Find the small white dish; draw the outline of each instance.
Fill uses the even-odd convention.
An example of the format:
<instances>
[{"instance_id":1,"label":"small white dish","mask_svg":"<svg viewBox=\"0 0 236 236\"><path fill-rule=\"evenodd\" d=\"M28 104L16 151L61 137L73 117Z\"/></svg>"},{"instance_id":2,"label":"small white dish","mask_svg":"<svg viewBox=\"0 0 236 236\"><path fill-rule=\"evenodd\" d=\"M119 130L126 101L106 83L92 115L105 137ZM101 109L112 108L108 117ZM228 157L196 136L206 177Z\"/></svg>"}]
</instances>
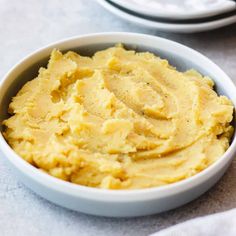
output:
<instances>
[{"instance_id":1,"label":"small white dish","mask_svg":"<svg viewBox=\"0 0 236 236\"><path fill-rule=\"evenodd\" d=\"M148 16L164 18L169 19L196 19L214 16L236 9L236 3L231 0L173 0L114 0L109 0L112 2L131 11L142 14Z\"/></svg>"},{"instance_id":2,"label":"small white dish","mask_svg":"<svg viewBox=\"0 0 236 236\"><path fill-rule=\"evenodd\" d=\"M67 208L78 211L101 216L124 217L129 217L147 215L169 210L182 205L196 198L205 192L219 180L230 164L236 153L236 139L234 138L229 148L222 157L209 167L198 174L185 180L165 186L139 190L105 190L82 186L67 182L53 177L41 171L28 163L15 153L0 134L0 149L3 153L5 158L14 170L14 172L23 183L37 193L50 201ZM54 43L34 52L22 60L7 73L1 82L0 87L0 123L7 117L7 109L11 99L23 84L37 75L40 66L45 66L51 52L55 47L63 51L73 50L77 51L83 55L91 55L95 52L103 49L118 43L124 43L126 47L135 49L137 51L149 51L169 60L172 65L176 66L178 70L184 71L193 67L203 74L209 76L215 81L217 90L219 94L223 94L230 98L236 107L236 89L233 83L227 75L216 65L204 56L194 50L175 42L162 38L141 34L119 33L103 33L76 37Z\"/></svg>"},{"instance_id":3,"label":"small white dish","mask_svg":"<svg viewBox=\"0 0 236 236\"><path fill-rule=\"evenodd\" d=\"M218 19L201 22L189 23L184 22L186 23L167 22L150 19L146 18L136 15L124 10L122 10L106 0L97 0L97 2L101 4L104 8L116 15L128 21L144 27L155 29L162 31L170 32L187 33L193 33L212 30L215 29L235 23L236 23L236 16L235 14L233 15Z\"/></svg>"}]
</instances>

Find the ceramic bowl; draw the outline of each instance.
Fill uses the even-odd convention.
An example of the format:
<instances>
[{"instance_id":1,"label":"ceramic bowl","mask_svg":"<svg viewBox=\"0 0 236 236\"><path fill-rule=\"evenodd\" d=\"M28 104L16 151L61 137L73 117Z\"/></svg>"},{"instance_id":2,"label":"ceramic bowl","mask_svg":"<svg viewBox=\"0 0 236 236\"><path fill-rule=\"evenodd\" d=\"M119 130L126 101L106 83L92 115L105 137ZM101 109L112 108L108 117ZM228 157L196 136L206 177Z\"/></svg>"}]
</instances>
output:
<instances>
[{"instance_id":1,"label":"ceramic bowl","mask_svg":"<svg viewBox=\"0 0 236 236\"><path fill-rule=\"evenodd\" d=\"M233 159L236 151L236 139L233 139L229 148L222 157L209 167L196 175L185 180L165 186L139 190L106 190L82 186L67 182L53 177L39 170L25 161L14 152L1 135L0 138L0 148L3 154L0 158L5 158L21 181L27 186L35 192L46 199L54 203L70 209L90 214L102 216L121 217L128 217L148 215L165 211L178 207L198 197L214 185L223 175ZM83 55L90 55L99 50L104 49L117 43L123 43L127 48L139 51L149 51L169 60L172 65L176 66L178 70L183 71L191 68L195 68L203 74L209 76L215 81L217 92L230 98L236 106L236 89L233 83L227 75L215 64L207 58L194 50L175 42L162 38L140 34L120 33L101 33L76 37L57 42L43 48L34 52L22 60L9 71L1 81L0 90L0 106L1 104L0 117L1 121L7 117L7 108L11 99L25 82L35 77L40 66L45 66L52 49L57 48L63 51L74 50Z\"/></svg>"}]
</instances>

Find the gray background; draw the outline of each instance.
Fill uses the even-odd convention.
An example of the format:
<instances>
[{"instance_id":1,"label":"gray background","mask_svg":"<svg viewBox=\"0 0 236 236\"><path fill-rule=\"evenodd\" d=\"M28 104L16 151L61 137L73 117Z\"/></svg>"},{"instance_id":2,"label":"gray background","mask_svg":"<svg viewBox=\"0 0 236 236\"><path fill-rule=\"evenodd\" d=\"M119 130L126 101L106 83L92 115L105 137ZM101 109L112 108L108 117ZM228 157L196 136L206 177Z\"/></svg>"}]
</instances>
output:
<instances>
[{"instance_id":1,"label":"gray background","mask_svg":"<svg viewBox=\"0 0 236 236\"><path fill-rule=\"evenodd\" d=\"M118 31L137 32L157 35L177 41L193 48L203 53L223 68L236 83L236 24L225 28L210 32L187 35L164 33L139 27L118 18L105 10L93 0L14 0L0 0L0 78L20 59L34 50L54 41L67 37L89 33L109 31ZM145 217L128 219L118 219L95 217L67 210L54 205L39 197L20 183L9 168L1 154L0 159L0 236L23 235L81 235L115 235L146 235L175 224L195 217L223 211L236 207L236 159L232 164L227 173L217 185L200 198L178 209L157 215Z\"/></svg>"}]
</instances>

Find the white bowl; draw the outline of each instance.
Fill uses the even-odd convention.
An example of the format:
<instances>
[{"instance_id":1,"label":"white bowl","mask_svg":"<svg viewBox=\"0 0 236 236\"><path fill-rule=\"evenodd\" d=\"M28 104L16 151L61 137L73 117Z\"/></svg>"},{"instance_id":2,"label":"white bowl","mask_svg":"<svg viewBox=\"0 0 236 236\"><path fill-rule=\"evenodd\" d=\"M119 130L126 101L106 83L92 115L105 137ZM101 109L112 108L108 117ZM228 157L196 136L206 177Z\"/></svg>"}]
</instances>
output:
<instances>
[{"instance_id":1,"label":"white bowl","mask_svg":"<svg viewBox=\"0 0 236 236\"><path fill-rule=\"evenodd\" d=\"M60 180L42 172L25 161L14 152L1 135L0 138L0 148L5 155L4 156L20 179L24 184L43 197L59 205L78 211L101 216L126 217L138 216L152 214L168 210L184 204L196 198L202 194L215 184L224 173L230 164L236 152L236 139L233 140L229 148L221 158L208 168L196 175L185 180L165 186L139 190L105 190L81 186ZM96 51L102 49L120 42L125 44L128 48L132 48L138 51L151 51L167 59L180 70L184 70L194 68L206 75L209 75L216 83L218 93L228 96L236 106L236 89L234 85L227 75L216 65L204 56L193 50L180 44L162 38L139 34L121 33L102 33L71 38L63 41L57 42L35 52L25 58L12 68L3 79L0 86L0 100L1 110L0 115L1 121L7 117L7 108L11 99L25 82L35 77L40 66L45 65L50 53L54 47L64 51L71 50L75 50L82 54L90 55Z\"/></svg>"}]
</instances>

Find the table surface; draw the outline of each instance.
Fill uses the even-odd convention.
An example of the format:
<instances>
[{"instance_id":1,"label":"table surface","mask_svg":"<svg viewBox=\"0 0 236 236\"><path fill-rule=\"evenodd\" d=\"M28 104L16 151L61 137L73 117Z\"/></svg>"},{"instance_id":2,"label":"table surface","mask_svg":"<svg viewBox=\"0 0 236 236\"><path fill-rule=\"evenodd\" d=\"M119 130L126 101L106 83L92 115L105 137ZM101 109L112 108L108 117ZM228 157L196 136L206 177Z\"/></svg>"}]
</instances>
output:
<instances>
[{"instance_id":1,"label":"table surface","mask_svg":"<svg viewBox=\"0 0 236 236\"><path fill-rule=\"evenodd\" d=\"M236 83L236 25L209 32L187 35L164 33L139 27L118 18L105 10L93 0L24 0L18 1L0 0L0 53L2 57L0 65L0 78L20 59L34 50L54 41L67 37L95 32L116 31L137 32L160 36L174 40L196 49L207 56L223 68ZM127 219L120 219L97 217L87 215L68 210L52 204L38 196L28 189L16 178L4 159L4 155L0 155L0 236L23 235L81 235L94 235L98 236L109 235L146 235L175 224L195 217L223 211L236 207L236 159L233 163L221 181L214 187L200 198L180 208L164 213L151 216Z\"/></svg>"}]
</instances>

